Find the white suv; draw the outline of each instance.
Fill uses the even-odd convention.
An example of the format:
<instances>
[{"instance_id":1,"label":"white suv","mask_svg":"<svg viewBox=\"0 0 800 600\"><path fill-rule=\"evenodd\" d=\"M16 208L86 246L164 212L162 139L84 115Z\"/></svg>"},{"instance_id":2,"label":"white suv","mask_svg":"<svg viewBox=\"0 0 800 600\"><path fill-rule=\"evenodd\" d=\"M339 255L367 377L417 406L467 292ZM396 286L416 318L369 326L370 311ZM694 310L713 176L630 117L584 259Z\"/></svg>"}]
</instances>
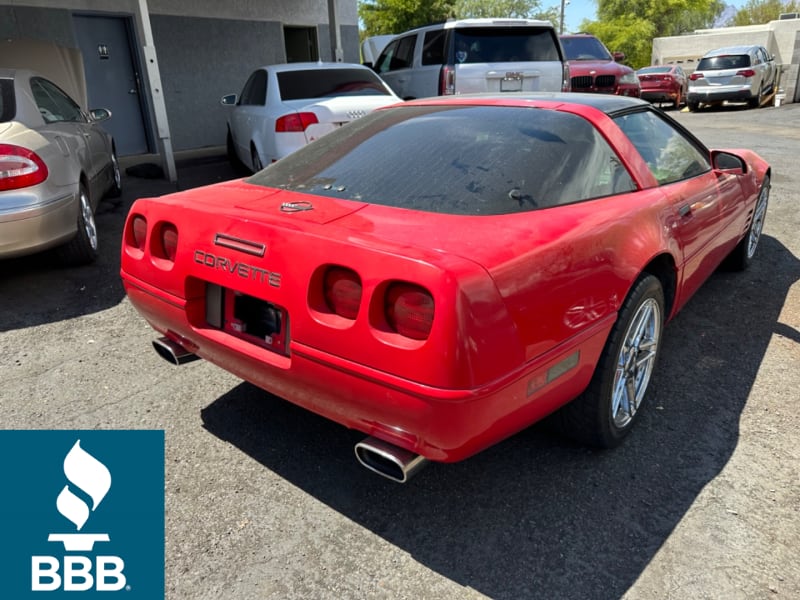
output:
<instances>
[{"instance_id":1,"label":"white suv","mask_svg":"<svg viewBox=\"0 0 800 600\"><path fill-rule=\"evenodd\" d=\"M724 101L747 101L752 108L758 108L768 96L776 91L778 69L773 56L768 53L763 46L737 46L720 48L706 53L698 63L697 69L690 75L687 97L687 105L690 110L696 111L701 103L720 103Z\"/></svg>"},{"instance_id":2,"label":"white suv","mask_svg":"<svg viewBox=\"0 0 800 600\"><path fill-rule=\"evenodd\" d=\"M387 44L373 66L382 79L403 99L408 99L462 93L531 91L570 91L569 68L557 35L550 22L525 19L462 19L419 28L397 36Z\"/></svg>"}]
</instances>

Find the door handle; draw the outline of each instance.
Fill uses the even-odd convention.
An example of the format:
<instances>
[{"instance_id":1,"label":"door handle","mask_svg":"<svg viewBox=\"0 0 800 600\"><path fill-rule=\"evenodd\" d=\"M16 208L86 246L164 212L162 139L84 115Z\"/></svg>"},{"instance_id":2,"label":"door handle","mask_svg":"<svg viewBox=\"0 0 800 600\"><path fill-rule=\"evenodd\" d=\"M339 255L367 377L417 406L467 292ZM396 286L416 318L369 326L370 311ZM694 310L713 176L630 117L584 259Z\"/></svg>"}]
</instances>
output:
<instances>
[{"instance_id":1,"label":"door handle","mask_svg":"<svg viewBox=\"0 0 800 600\"><path fill-rule=\"evenodd\" d=\"M137 92L135 88L131 88L128 93L131 94L136 94Z\"/></svg>"}]
</instances>

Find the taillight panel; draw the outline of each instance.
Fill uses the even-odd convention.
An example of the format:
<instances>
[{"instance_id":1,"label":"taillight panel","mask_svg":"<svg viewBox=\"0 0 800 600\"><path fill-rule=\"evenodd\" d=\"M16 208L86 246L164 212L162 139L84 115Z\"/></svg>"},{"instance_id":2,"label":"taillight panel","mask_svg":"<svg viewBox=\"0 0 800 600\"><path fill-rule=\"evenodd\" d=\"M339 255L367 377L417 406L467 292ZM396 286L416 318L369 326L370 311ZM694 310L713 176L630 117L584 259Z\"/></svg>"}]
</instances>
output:
<instances>
[{"instance_id":1,"label":"taillight panel","mask_svg":"<svg viewBox=\"0 0 800 600\"><path fill-rule=\"evenodd\" d=\"M435 310L433 295L428 289L415 283L397 280L380 281L374 288L365 286L359 274L352 269L343 266L327 264L318 268L312 276L309 287L308 300L309 309L316 320L325 325L342 329L352 327L361 319L363 325L368 325L375 335L389 343L403 345L422 342L428 338L432 328Z\"/></svg>"},{"instance_id":2,"label":"taillight panel","mask_svg":"<svg viewBox=\"0 0 800 600\"><path fill-rule=\"evenodd\" d=\"M386 323L391 331L415 340L425 340L429 336L434 318L435 304L431 293L421 286L412 283L396 281L386 287L384 298L383 315Z\"/></svg>"},{"instance_id":3,"label":"taillight panel","mask_svg":"<svg viewBox=\"0 0 800 600\"><path fill-rule=\"evenodd\" d=\"M439 95L455 95L455 77L456 77L454 65L445 65L441 67L439 83Z\"/></svg>"},{"instance_id":4,"label":"taillight panel","mask_svg":"<svg viewBox=\"0 0 800 600\"><path fill-rule=\"evenodd\" d=\"M145 216L139 214L130 214L124 234L124 243L125 251L131 256L138 259L149 253L152 263L163 269L172 269L177 255L178 241L178 231L175 225L166 221L158 221L151 228Z\"/></svg>"},{"instance_id":5,"label":"taillight panel","mask_svg":"<svg viewBox=\"0 0 800 600\"><path fill-rule=\"evenodd\" d=\"M19 189L36 185L46 180L49 173L47 166L37 153L26 148L10 144L0 144L0 191Z\"/></svg>"},{"instance_id":6,"label":"taillight panel","mask_svg":"<svg viewBox=\"0 0 800 600\"><path fill-rule=\"evenodd\" d=\"M309 112L302 112L298 113L291 113L277 118L275 124L275 132L296 132L303 133L310 126L319 122L315 113Z\"/></svg>"},{"instance_id":7,"label":"taillight panel","mask_svg":"<svg viewBox=\"0 0 800 600\"><path fill-rule=\"evenodd\" d=\"M170 269L173 267L177 252L178 242L178 231L175 225L166 221L159 221L153 226L148 239L148 247L152 260L155 265L165 269Z\"/></svg>"},{"instance_id":8,"label":"taillight panel","mask_svg":"<svg viewBox=\"0 0 800 600\"><path fill-rule=\"evenodd\" d=\"M363 289L361 279L355 271L342 267L331 267L326 270L323 280L323 295L326 304L331 312L346 319L354 320L358 315Z\"/></svg>"}]
</instances>

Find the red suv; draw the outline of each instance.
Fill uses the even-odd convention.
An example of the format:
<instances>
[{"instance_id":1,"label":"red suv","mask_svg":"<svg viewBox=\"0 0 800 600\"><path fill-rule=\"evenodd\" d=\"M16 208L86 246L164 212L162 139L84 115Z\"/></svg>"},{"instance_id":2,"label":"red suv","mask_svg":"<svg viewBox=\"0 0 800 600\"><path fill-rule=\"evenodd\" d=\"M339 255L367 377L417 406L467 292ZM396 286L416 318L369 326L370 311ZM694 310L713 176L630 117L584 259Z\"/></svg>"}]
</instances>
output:
<instances>
[{"instance_id":1,"label":"red suv","mask_svg":"<svg viewBox=\"0 0 800 600\"><path fill-rule=\"evenodd\" d=\"M601 41L593 35L585 34L560 35L560 41L569 64L571 79L571 88L573 92L586 92L616 94L626 96L640 97L640 85L638 77L633 69L618 62L625 59L625 55L621 53L610 53Z\"/></svg>"}]
</instances>

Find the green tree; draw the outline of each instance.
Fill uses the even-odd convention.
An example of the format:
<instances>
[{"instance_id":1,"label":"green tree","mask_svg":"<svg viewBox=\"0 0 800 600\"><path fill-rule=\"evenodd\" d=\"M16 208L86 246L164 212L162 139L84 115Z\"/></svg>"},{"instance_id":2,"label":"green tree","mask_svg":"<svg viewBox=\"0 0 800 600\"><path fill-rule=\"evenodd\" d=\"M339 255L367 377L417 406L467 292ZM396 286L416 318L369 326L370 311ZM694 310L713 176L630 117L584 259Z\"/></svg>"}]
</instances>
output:
<instances>
[{"instance_id":1,"label":"green tree","mask_svg":"<svg viewBox=\"0 0 800 600\"><path fill-rule=\"evenodd\" d=\"M651 63L652 43L653 37L675 36L701 28L711 27L718 16L725 8L724 0L598 0L598 21L584 21L580 28L597 36L613 51L623 52L626 56L626 62L636 69Z\"/></svg>"},{"instance_id":2,"label":"green tree","mask_svg":"<svg viewBox=\"0 0 800 600\"><path fill-rule=\"evenodd\" d=\"M764 24L777 19L781 13L795 13L800 12L800 0L749 0L734 16L726 25L740 26L756 24Z\"/></svg>"},{"instance_id":3,"label":"green tree","mask_svg":"<svg viewBox=\"0 0 800 600\"><path fill-rule=\"evenodd\" d=\"M554 6L543 10L541 0L454 0L453 17L458 18L530 18L551 21L557 28L560 9Z\"/></svg>"},{"instance_id":4,"label":"green tree","mask_svg":"<svg viewBox=\"0 0 800 600\"><path fill-rule=\"evenodd\" d=\"M448 18L529 18L550 21L557 27L559 18L559 7L542 8L541 0L360 0L358 6L359 19L363 25L362 38L376 35L400 33L416 27L444 21Z\"/></svg>"},{"instance_id":5,"label":"green tree","mask_svg":"<svg viewBox=\"0 0 800 600\"><path fill-rule=\"evenodd\" d=\"M368 37L376 35L400 33L413 28L445 20L452 15L454 0L362 0L358 6L358 14L364 28L364 36Z\"/></svg>"}]
</instances>

